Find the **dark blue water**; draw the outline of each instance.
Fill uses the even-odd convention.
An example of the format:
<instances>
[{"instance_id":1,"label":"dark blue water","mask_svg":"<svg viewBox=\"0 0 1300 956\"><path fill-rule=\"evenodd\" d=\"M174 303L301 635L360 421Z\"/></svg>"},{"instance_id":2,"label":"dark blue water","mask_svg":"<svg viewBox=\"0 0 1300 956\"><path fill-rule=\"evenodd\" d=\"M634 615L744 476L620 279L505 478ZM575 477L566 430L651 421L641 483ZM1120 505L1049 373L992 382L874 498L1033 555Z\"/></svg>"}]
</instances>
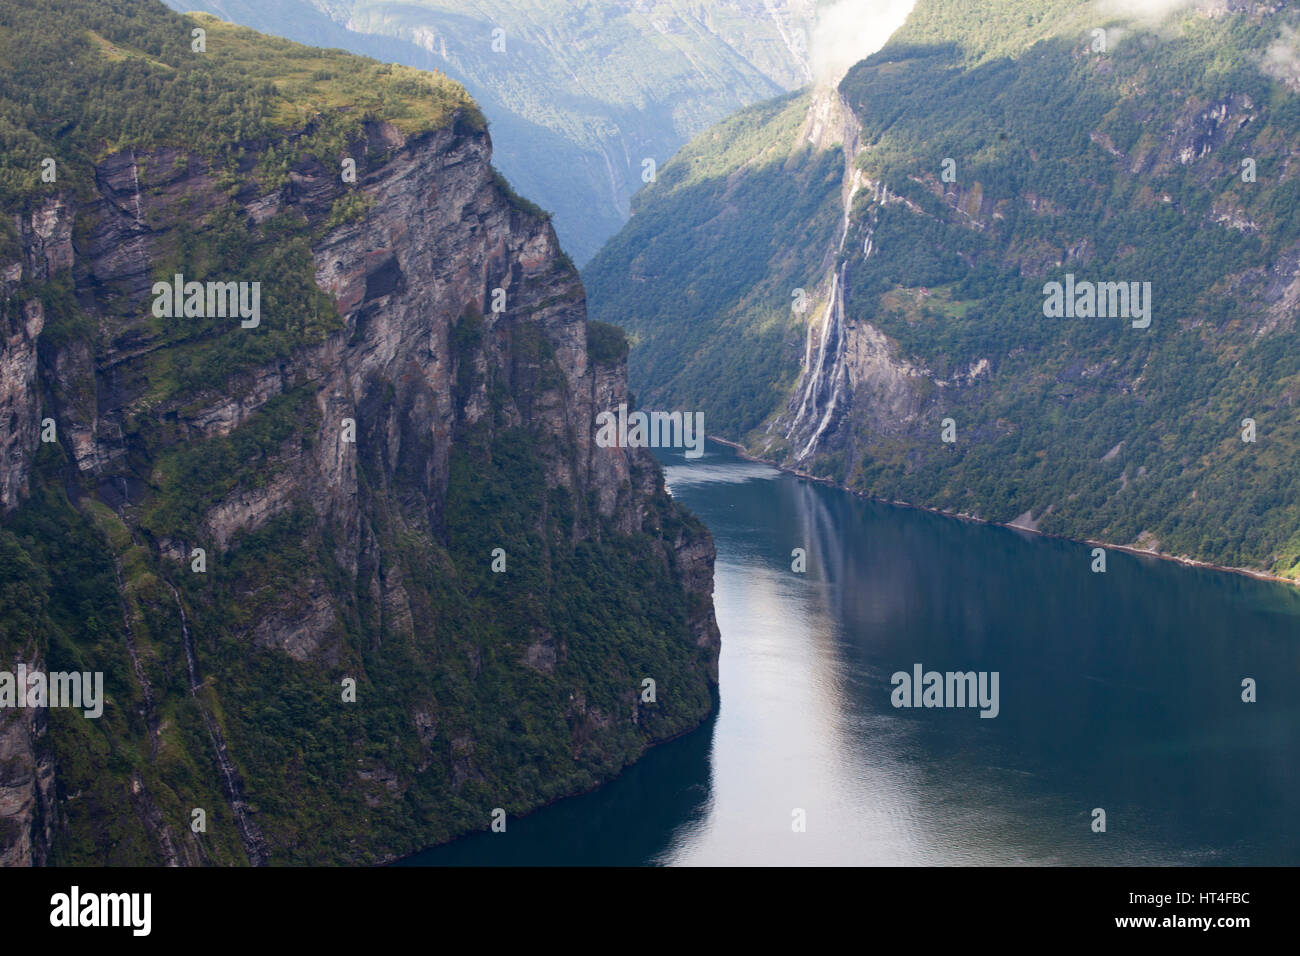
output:
<instances>
[{"instance_id":1,"label":"dark blue water","mask_svg":"<svg viewBox=\"0 0 1300 956\"><path fill-rule=\"evenodd\" d=\"M510 822L506 834L475 834L406 861L415 864L1297 864L1300 853L1300 594L1291 587L1110 551L1105 574L1091 572L1091 548L869 502L738 459L730 450L713 444L699 461L665 457L671 492L709 525L717 545L716 609L723 639L719 712L698 732L653 750L613 784ZM982 719L976 707L894 708L891 674L924 670L999 673L999 715ZM807 573L791 571L793 548L808 552ZM1242 679L1257 681L1257 703L1242 702ZM1105 810L1106 832L1093 832L1094 808ZM794 832L795 810L803 810L806 830Z\"/></svg>"}]
</instances>

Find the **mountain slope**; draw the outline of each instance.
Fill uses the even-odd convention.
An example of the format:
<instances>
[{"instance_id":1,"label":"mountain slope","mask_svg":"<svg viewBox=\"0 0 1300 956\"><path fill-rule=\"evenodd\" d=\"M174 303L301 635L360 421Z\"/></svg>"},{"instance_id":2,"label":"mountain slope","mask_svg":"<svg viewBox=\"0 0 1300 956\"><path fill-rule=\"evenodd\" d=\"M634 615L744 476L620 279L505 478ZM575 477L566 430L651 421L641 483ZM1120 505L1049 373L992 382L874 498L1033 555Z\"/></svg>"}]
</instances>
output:
<instances>
[{"instance_id":1,"label":"mountain slope","mask_svg":"<svg viewBox=\"0 0 1300 956\"><path fill-rule=\"evenodd\" d=\"M836 91L858 145L838 191L846 205L804 226L825 235L826 268L811 269L814 253L765 255L762 284L731 293L725 264L688 282L715 291L711 317L679 323L665 303L687 296L687 279L661 272L642 309L629 308L626 290L644 282L648 254L691 264L733 238L758 247L790 237L776 210L757 204L723 226L718 203L696 211L715 231L662 228L676 171L671 164L637 201L637 217L584 270L594 316L622 323L634 337L633 385L646 399L704 411L709 426L762 455L868 493L1078 538L1091 538L1292 576L1300 572L1300 490L1292 463L1300 446L1296 309L1300 301L1299 116L1293 14L1249 2L1189 4L1161 23L1129 21L1082 3L1003 3L989 11L940 0L922 0L889 45L851 70ZM1149 316L1047 317L1051 284L1150 284ZM692 355L673 359L673 341L686 333L719 350L715 381L758 381L744 393L688 387L661 369L691 369ZM728 325L752 288L772 315L788 314L787 331L763 354L721 348L724 341L758 334L760 319ZM806 313L786 314L795 287L816 290ZM749 173L739 162L724 185L740 192Z\"/></svg>"},{"instance_id":2,"label":"mountain slope","mask_svg":"<svg viewBox=\"0 0 1300 956\"><path fill-rule=\"evenodd\" d=\"M831 266L838 233L845 161L836 124L845 112L814 109L813 94L804 92L745 109L692 141L665 167L656 184L635 196L631 220L583 272L596 309L633 332L634 344L630 361L638 396L645 402L704 409L711 432L739 436L757 425L793 384L803 343L801 317L793 311L792 290Z\"/></svg>"},{"instance_id":3,"label":"mountain slope","mask_svg":"<svg viewBox=\"0 0 1300 956\"><path fill-rule=\"evenodd\" d=\"M493 172L483 118L461 88L445 79L272 39L202 16L186 20L149 1L52 0L36 17L25 3L0 4L0 118L5 139L0 365L0 657L7 667L104 675L103 716L63 707L0 708L0 861L7 863L310 863L382 861L490 824L496 807L513 815L605 781L653 743L695 726L710 709L719 641L711 604L713 550L707 531L673 504L648 453L594 446L594 415L627 400L625 350L616 331L586 323L582 288L547 221ZM220 313L186 291L180 312L165 309L176 274L192 282L258 283L260 310ZM41 181L44 157L55 158L56 181ZM192 29L206 30L204 51L192 49Z\"/></svg>"},{"instance_id":4,"label":"mountain slope","mask_svg":"<svg viewBox=\"0 0 1300 956\"><path fill-rule=\"evenodd\" d=\"M807 53L815 0L734 0L579 3L568 0L419 0L403 3L367 0L167 0L177 10L199 10L302 42L342 48L448 74L465 85L493 123L497 164L515 186L553 212L563 245L581 264L626 221L628 198L641 184L647 158L662 165L688 137L737 108L806 83L811 76Z\"/></svg>"}]
</instances>

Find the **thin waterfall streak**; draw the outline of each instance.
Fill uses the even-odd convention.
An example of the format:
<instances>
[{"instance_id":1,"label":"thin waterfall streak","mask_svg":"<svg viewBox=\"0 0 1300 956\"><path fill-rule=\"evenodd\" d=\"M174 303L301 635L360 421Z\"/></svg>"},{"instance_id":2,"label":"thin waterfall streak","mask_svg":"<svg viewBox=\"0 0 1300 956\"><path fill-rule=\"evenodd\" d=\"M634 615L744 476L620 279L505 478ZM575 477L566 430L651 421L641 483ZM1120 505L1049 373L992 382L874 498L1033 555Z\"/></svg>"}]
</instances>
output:
<instances>
[{"instance_id":1,"label":"thin waterfall streak","mask_svg":"<svg viewBox=\"0 0 1300 956\"><path fill-rule=\"evenodd\" d=\"M192 648L192 639L182 601L178 591L170 581L166 582L177 604L188 670L190 692L195 701L208 733L218 765L224 779L228 799L250 863L256 867L265 864L261 838L255 832L247 816L244 804L227 751L225 741L215 720L198 696L199 683L195 659Z\"/></svg>"}]
</instances>

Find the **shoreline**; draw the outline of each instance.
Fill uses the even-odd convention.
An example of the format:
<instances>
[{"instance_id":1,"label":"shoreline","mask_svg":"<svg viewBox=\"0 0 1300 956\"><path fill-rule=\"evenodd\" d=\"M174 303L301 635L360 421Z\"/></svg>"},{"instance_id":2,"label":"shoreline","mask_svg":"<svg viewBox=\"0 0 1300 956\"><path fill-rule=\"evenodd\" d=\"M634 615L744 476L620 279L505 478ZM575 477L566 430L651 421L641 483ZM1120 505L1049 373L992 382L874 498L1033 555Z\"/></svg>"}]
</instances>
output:
<instances>
[{"instance_id":1,"label":"shoreline","mask_svg":"<svg viewBox=\"0 0 1300 956\"><path fill-rule=\"evenodd\" d=\"M731 448L747 461L769 465L784 473L832 487L873 502L928 512L944 517L1006 529L1070 543L1095 546L1139 556L1149 557L1172 562L1185 566L1241 575L1259 580L1286 584L1296 588L1300 581L1256 569L1225 566L1206 561L1128 545L1117 544L1089 538L1078 539L1009 523L999 522L960 512L949 511L915 503L880 498L842 485L831 479L818 476L753 455L742 444L713 435L705 435L708 439Z\"/></svg>"},{"instance_id":2,"label":"shoreline","mask_svg":"<svg viewBox=\"0 0 1300 956\"><path fill-rule=\"evenodd\" d=\"M669 736L649 742L640 754L606 779L594 783L585 789L559 795L518 815L513 819L524 819L563 801L592 794L620 780L627 770L642 760L654 749L681 739L702 729L717 718L721 706L720 684L712 684L710 688L710 707L698 724ZM445 840L402 855L397 855L365 865L370 868L387 868L468 838L484 831L480 829L472 829ZM409 864L412 868L419 866L435 867L439 864ZM491 866L494 864L477 864L481 866Z\"/></svg>"}]
</instances>

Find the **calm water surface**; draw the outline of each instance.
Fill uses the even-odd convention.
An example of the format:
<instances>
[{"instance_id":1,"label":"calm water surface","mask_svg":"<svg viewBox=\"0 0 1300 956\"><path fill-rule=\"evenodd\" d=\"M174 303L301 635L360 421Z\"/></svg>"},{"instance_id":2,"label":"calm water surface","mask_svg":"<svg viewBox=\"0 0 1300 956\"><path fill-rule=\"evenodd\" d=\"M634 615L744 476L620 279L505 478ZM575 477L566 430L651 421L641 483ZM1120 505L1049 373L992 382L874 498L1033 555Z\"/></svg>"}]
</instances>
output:
<instances>
[{"instance_id":1,"label":"calm water surface","mask_svg":"<svg viewBox=\"0 0 1300 956\"><path fill-rule=\"evenodd\" d=\"M614 783L510 822L507 834L477 834L412 857L407 864L1300 864L1300 592L1288 586L1111 552L1104 575L1090 572L1091 548L874 503L743 460L714 444L703 459L664 457L670 491L710 527L718 550L715 602L722 637L720 709L700 731L655 749ZM999 672L1000 714L983 720L976 709L895 709L890 675L919 663L927 670ZM807 573L791 572L791 550L807 549ZM1258 681L1258 703L1241 702L1244 677ZM1092 810L1106 810L1106 833L1091 832ZM806 811L807 832L791 832L794 809Z\"/></svg>"}]
</instances>

